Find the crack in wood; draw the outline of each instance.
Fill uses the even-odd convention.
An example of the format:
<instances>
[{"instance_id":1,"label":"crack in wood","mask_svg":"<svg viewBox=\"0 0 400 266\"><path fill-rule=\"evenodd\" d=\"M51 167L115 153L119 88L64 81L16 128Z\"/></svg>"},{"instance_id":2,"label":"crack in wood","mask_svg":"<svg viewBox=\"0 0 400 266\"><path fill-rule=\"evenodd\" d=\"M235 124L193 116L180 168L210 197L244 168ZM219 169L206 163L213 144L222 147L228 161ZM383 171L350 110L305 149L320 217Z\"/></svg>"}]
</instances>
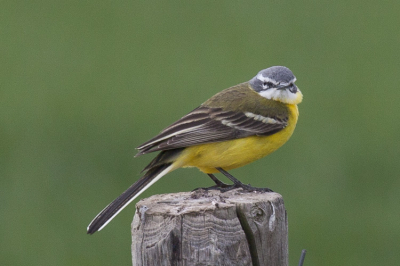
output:
<instances>
[{"instance_id":1,"label":"crack in wood","mask_svg":"<svg viewBox=\"0 0 400 266\"><path fill-rule=\"evenodd\" d=\"M236 206L237 216L238 218L242 228L247 240L251 256L253 266L258 266L260 265L258 255L256 243L255 238L248 221L245 213L240 207L240 203Z\"/></svg>"}]
</instances>

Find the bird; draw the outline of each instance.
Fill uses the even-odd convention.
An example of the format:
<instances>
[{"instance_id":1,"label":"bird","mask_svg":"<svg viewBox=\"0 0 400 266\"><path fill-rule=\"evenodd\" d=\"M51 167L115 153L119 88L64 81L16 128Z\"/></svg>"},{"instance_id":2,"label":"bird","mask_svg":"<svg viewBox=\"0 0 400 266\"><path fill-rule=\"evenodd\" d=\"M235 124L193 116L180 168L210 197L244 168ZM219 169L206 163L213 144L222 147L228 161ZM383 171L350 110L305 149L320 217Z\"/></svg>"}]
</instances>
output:
<instances>
[{"instance_id":1,"label":"bird","mask_svg":"<svg viewBox=\"0 0 400 266\"><path fill-rule=\"evenodd\" d=\"M215 183L214 188L219 189L223 192L235 188L241 188L248 191L273 191L268 188L255 188L242 183L227 171L243 166L272 153L284 144L291 136L297 124L299 113L297 105L302 102L303 96L300 90L295 84L296 78L288 67L280 66L273 66L258 72L251 80L228 88L216 94L192 111L160 132L159 134L137 147L138 152L135 157L154 152L160 152L143 170L144 175L117 198L103 209L91 222L87 228L87 233L92 234L102 229L124 208L144 191L165 175L179 168L196 167L202 172L208 175ZM220 172L233 182L233 186L226 184L218 179L214 174Z\"/></svg>"}]
</instances>

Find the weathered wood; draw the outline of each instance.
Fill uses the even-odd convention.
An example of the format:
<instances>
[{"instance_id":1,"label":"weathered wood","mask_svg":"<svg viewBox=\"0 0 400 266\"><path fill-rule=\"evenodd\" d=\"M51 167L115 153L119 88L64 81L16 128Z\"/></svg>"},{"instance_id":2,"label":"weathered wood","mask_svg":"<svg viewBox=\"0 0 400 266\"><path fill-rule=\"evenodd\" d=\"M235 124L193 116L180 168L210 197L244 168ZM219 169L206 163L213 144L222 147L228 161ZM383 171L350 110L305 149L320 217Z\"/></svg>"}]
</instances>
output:
<instances>
[{"instance_id":1,"label":"weathered wood","mask_svg":"<svg viewBox=\"0 0 400 266\"><path fill-rule=\"evenodd\" d=\"M134 266L155 265L194 265L198 266L215 265L261 265L284 266L288 265L288 250L287 217L282 196L276 193L244 192L240 189L227 192L197 190L193 192L158 195L137 202L137 210L132 223L132 254Z\"/></svg>"}]
</instances>

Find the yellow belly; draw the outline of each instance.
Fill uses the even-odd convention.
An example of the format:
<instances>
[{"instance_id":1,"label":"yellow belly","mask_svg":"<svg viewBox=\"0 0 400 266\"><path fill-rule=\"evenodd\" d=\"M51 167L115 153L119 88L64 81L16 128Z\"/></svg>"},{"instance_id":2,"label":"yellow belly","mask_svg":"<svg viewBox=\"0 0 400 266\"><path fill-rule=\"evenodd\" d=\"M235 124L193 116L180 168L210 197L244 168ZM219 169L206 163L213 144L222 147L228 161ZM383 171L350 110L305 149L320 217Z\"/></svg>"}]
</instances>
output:
<instances>
[{"instance_id":1,"label":"yellow belly","mask_svg":"<svg viewBox=\"0 0 400 266\"><path fill-rule=\"evenodd\" d=\"M186 148L179 157L176 162L179 166L177 167L198 167L202 172L209 173L219 172L214 168L219 167L228 170L240 167L259 159L273 152L283 145L291 136L295 128L297 121L298 113L296 105L290 105L290 114L287 127L279 132L269 136L253 136L245 138L221 142L198 145Z\"/></svg>"}]
</instances>

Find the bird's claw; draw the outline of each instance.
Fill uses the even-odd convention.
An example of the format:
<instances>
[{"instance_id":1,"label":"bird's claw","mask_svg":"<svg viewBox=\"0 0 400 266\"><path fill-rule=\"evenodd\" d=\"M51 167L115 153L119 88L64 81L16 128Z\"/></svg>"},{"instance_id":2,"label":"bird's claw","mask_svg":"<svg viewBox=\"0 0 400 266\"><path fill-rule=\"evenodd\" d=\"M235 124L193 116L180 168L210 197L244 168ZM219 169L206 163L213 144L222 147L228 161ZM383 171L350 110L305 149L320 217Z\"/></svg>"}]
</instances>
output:
<instances>
[{"instance_id":1,"label":"bird's claw","mask_svg":"<svg viewBox=\"0 0 400 266\"><path fill-rule=\"evenodd\" d=\"M224 184L219 186L217 185L205 188L197 188L192 191L196 191L202 189L207 191L212 190L218 190L222 192L222 193L227 192L234 189L241 188L242 188L243 191L250 192L261 192L263 193L268 192L272 192L274 191L268 188L262 188L252 187L249 183L248 185L241 183L235 183L237 184L230 185Z\"/></svg>"}]
</instances>

